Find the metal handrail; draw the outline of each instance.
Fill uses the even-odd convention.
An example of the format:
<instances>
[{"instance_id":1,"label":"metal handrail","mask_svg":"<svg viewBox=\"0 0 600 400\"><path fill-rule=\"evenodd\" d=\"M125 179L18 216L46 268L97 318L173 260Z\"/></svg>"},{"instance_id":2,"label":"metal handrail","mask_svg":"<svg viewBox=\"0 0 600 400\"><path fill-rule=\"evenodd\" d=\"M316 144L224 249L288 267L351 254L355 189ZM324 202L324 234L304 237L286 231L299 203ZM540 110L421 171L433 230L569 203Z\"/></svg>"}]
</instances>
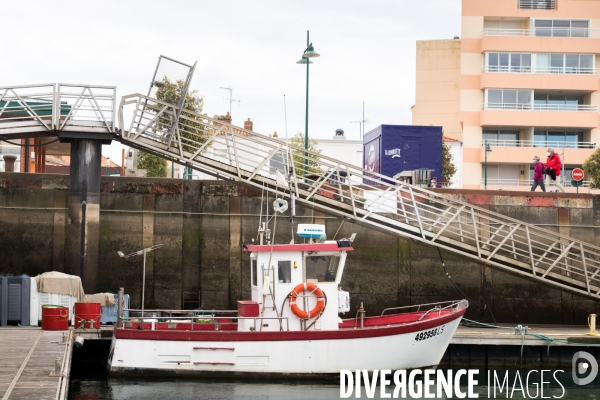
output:
<instances>
[{"instance_id":1,"label":"metal handrail","mask_svg":"<svg viewBox=\"0 0 600 400\"><path fill-rule=\"evenodd\" d=\"M296 195L297 203L397 237L403 237L442 248L459 255L582 295L596 299L600 299L600 247L473 205L421 187L416 187L372 171L288 144L284 140L263 135L227 124L187 110L182 112L170 144L166 135L175 115L174 106L139 94L122 97L119 114L133 116L128 124L121 118L121 130L116 139L127 145L150 152L209 174L237 182L247 187L266 191L281 198L289 198L291 188ZM282 157L292 167L289 187L276 180L275 169ZM218 156L206 149L214 146L227 150ZM344 171L345 177L339 176L331 171ZM288 171L281 171L285 177Z\"/></svg>"},{"instance_id":2,"label":"metal handrail","mask_svg":"<svg viewBox=\"0 0 600 400\"><path fill-rule=\"evenodd\" d=\"M551 27L545 28L518 29L490 28L484 28L481 36L503 36L524 37L528 37L532 36L537 37L549 37L572 38L582 38L599 37L600 29L578 28L557 28Z\"/></svg>"},{"instance_id":3,"label":"metal handrail","mask_svg":"<svg viewBox=\"0 0 600 400\"><path fill-rule=\"evenodd\" d=\"M487 110L518 110L541 111L557 111L580 112L597 112L597 105L553 104L511 103L488 103L490 102L482 104L482 109Z\"/></svg>"},{"instance_id":4,"label":"metal handrail","mask_svg":"<svg viewBox=\"0 0 600 400\"><path fill-rule=\"evenodd\" d=\"M542 67L520 66L484 66L481 72L488 73L518 73L541 74L561 74L572 75L570 74L579 75L594 75L598 72L596 68L570 67Z\"/></svg>"},{"instance_id":5,"label":"metal handrail","mask_svg":"<svg viewBox=\"0 0 600 400\"><path fill-rule=\"evenodd\" d=\"M481 143L481 147L485 147L486 144L492 147L523 147L546 148L550 147L555 148L584 149L592 149L596 148L596 142L577 142L538 140L512 140L490 139L483 139Z\"/></svg>"},{"instance_id":6,"label":"metal handrail","mask_svg":"<svg viewBox=\"0 0 600 400\"><path fill-rule=\"evenodd\" d=\"M289 330L289 317L278 316L274 317L242 317L238 315L226 316L220 317L212 315L188 315L186 316L171 316L149 317L143 317L122 316L121 319L125 322L131 322L135 319L139 321L142 320L146 323L151 323L151 320L158 319L179 320L185 321L190 320L191 330L195 330L193 328L195 324L202 324L215 323L215 330L219 330L219 320L254 320L254 327L256 330L256 320L277 320L282 324L284 320L288 332ZM209 312L202 310L144 310L144 313L149 312L163 312L167 313L178 312ZM218 313L237 312L237 310L211 310L210 312ZM206 322L199 322L194 320L196 319L204 319L209 320ZM142 311L137 309L122 309L125 311ZM157 322L160 323L170 323L167 321L163 322Z\"/></svg>"},{"instance_id":7,"label":"metal handrail","mask_svg":"<svg viewBox=\"0 0 600 400\"><path fill-rule=\"evenodd\" d=\"M504 179L490 178L488 175L487 181L487 185L497 185L520 186L530 186L534 183L532 179ZM563 180L562 185L565 187L572 187L571 182L571 178L567 176L566 179L561 179ZM592 181L583 181L581 187L589 187ZM485 183L485 179L483 178L479 181L483 186ZM559 176L559 179L563 177Z\"/></svg>"},{"instance_id":8,"label":"metal handrail","mask_svg":"<svg viewBox=\"0 0 600 400\"><path fill-rule=\"evenodd\" d=\"M60 84L27 85L0 87L0 135L8 137L8 135L45 134L49 132L66 131L101 133L113 134L117 125L116 120L116 87L112 86L86 85L81 85L58 83Z\"/></svg>"},{"instance_id":9,"label":"metal handrail","mask_svg":"<svg viewBox=\"0 0 600 400\"><path fill-rule=\"evenodd\" d=\"M465 302L467 300L455 300L453 301L445 301L433 303L428 303L416 305L404 306L387 308L382 311L381 316L383 316L387 311L394 310L399 310L413 308L417 307L417 310L413 312L419 312L421 307L430 306L440 306L444 304L449 304L441 308L443 310L455 306L457 307Z\"/></svg>"},{"instance_id":10,"label":"metal handrail","mask_svg":"<svg viewBox=\"0 0 600 400\"><path fill-rule=\"evenodd\" d=\"M552 10L556 10L556 0L519 0L519 9L533 9Z\"/></svg>"}]
</instances>

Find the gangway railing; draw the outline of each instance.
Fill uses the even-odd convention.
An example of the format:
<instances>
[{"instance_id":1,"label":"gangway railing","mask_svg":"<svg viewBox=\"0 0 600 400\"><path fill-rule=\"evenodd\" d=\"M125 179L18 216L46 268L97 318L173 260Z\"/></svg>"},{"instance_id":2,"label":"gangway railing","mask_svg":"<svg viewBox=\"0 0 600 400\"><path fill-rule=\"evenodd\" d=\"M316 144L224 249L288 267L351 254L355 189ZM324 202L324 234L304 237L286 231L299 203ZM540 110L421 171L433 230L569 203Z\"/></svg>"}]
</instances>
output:
<instances>
[{"instance_id":1,"label":"gangway railing","mask_svg":"<svg viewBox=\"0 0 600 400\"><path fill-rule=\"evenodd\" d=\"M54 135L60 132L103 133L114 134L116 127L116 87L112 86L85 85L75 84L47 84L0 87L0 136L4 138L20 138L30 136Z\"/></svg>"},{"instance_id":2,"label":"gangway railing","mask_svg":"<svg viewBox=\"0 0 600 400\"><path fill-rule=\"evenodd\" d=\"M272 193L283 198L290 197L290 189L296 193L296 201L304 205L389 234L436 246L498 268L595 299L600 298L600 247L460 201L451 199L425 189L406 184L366 169L360 168L326 156L287 144L284 140L266 136L221 122L183 109L171 138L168 133L176 117L175 106L138 94L123 97L119 110L121 123L118 139L127 145L150 152L203 172ZM289 185L282 178L290 174Z\"/></svg>"}]
</instances>

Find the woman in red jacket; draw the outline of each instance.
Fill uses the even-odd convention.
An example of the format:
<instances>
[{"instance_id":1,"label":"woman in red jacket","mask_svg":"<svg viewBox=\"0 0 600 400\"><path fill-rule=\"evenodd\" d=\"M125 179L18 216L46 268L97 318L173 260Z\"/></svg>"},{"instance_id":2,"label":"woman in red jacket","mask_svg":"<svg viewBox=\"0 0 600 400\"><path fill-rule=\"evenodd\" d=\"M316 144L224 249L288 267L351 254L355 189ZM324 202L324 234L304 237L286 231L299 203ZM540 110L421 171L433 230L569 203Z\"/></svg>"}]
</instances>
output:
<instances>
[{"instance_id":1,"label":"woman in red jacket","mask_svg":"<svg viewBox=\"0 0 600 400\"><path fill-rule=\"evenodd\" d=\"M560 184L560 180L558 178L560 175L562 164L559 155L555 153L552 148L548 148L547 153L548 157L545 166L545 172L547 176L546 183L548 187L553 183L562 191L560 192L565 192L564 187Z\"/></svg>"}]
</instances>

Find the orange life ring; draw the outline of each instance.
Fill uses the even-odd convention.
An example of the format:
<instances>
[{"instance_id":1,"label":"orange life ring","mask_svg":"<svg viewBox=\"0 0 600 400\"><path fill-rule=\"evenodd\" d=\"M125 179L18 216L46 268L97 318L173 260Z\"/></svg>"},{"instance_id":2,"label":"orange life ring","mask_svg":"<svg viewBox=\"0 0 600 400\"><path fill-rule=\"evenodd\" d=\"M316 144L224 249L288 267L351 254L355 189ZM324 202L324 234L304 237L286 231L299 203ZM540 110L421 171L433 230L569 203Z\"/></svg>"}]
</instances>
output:
<instances>
[{"instance_id":1,"label":"orange life ring","mask_svg":"<svg viewBox=\"0 0 600 400\"><path fill-rule=\"evenodd\" d=\"M298 284L290 293L288 299L290 306L292 312L298 317L302 319L309 319L313 318L317 316L322 312L325 307L325 298L322 291L318 286L310 282ZM309 291L315 294L317 298L317 304L312 310L308 311L301 310L296 303L297 296L304 291Z\"/></svg>"}]
</instances>

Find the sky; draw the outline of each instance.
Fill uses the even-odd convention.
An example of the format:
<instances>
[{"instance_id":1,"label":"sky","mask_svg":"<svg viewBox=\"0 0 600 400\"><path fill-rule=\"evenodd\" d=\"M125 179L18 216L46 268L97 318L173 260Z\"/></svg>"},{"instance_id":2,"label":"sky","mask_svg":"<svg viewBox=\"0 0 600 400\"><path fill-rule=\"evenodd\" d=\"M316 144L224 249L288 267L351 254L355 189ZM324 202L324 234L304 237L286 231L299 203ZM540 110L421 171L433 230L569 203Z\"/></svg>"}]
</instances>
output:
<instances>
[{"instance_id":1,"label":"sky","mask_svg":"<svg viewBox=\"0 0 600 400\"><path fill-rule=\"evenodd\" d=\"M304 130L306 91L306 66L297 64L305 50L308 30L315 50L320 56L311 60L309 84L309 136L319 139L332 139L337 128L343 128L348 139L359 140L359 123L364 105L367 132L382 124L410 124L415 92L415 53L417 40L450 39L460 35L460 0L359 0L301 1L284 0L154 1L74 1L54 0L4 3L0 40L0 86L22 85L52 82L116 86L118 99L127 94L147 93L159 56L163 55L190 64L198 62L190 88L204 97L204 112L210 117L230 110L229 92L221 87L232 87L231 106L233 124L240 126L249 118L254 122L254 131L264 134L292 135ZM120 163L122 146L114 141L112 146L103 146L103 154Z\"/></svg>"}]
</instances>

